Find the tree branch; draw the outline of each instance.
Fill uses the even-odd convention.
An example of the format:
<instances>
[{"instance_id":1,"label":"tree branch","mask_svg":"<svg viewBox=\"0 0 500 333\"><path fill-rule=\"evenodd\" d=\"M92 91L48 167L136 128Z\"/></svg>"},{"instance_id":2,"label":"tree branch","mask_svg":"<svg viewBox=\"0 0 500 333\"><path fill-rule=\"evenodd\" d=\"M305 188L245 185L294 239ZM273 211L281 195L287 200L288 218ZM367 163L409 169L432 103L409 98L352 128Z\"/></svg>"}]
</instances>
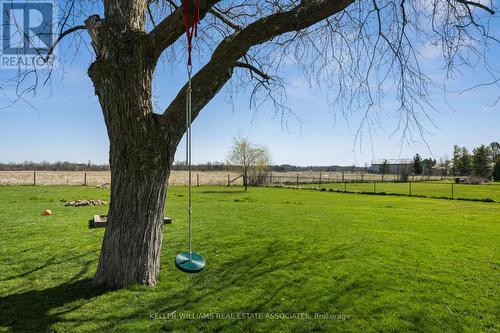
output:
<instances>
[{"instance_id":1,"label":"tree branch","mask_svg":"<svg viewBox=\"0 0 500 333\"><path fill-rule=\"evenodd\" d=\"M88 28L84 25L80 25L73 27L65 31L60 34L59 35L55 41L48 50L46 56L44 57L36 47L35 49L39 56L43 59L44 63L47 63L54 51L56 46L57 46L64 37L76 31L81 30L85 30ZM28 35L26 37L29 39Z\"/></svg>"},{"instance_id":2,"label":"tree branch","mask_svg":"<svg viewBox=\"0 0 500 333\"><path fill-rule=\"evenodd\" d=\"M49 50L48 55L52 54L55 48L62 39L66 36L76 31L81 30L85 30L88 28L84 25L79 25L68 29L60 34L53 45L51 47Z\"/></svg>"},{"instance_id":3,"label":"tree branch","mask_svg":"<svg viewBox=\"0 0 500 333\"><path fill-rule=\"evenodd\" d=\"M233 22L227 18L222 14L214 7L209 10L210 13L227 25L237 31L242 29L242 27Z\"/></svg>"},{"instance_id":4,"label":"tree branch","mask_svg":"<svg viewBox=\"0 0 500 333\"><path fill-rule=\"evenodd\" d=\"M149 34L152 41L152 55L157 59L165 49L172 45L185 31L183 10L182 6L178 6L173 12L159 23ZM200 21L203 18L213 5L219 2L221 0L199 0Z\"/></svg>"},{"instance_id":5,"label":"tree branch","mask_svg":"<svg viewBox=\"0 0 500 333\"><path fill-rule=\"evenodd\" d=\"M277 13L260 19L252 23L240 31L237 31L222 41L215 50L210 61L193 77L192 82L193 95L192 102L192 114L194 120L203 107L207 104L232 76L232 71L239 59L245 55L252 46L261 44L283 33L302 30L331 16L345 9L355 1L351 0L342 0L338 1L324 0L304 1L300 5L288 11ZM186 101L186 93L187 85L185 85L163 114L158 119L163 126L168 124L175 141L180 139L184 132L184 108Z\"/></svg>"},{"instance_id":6,"label":"tree branch","mask_svg":"<svg viewBox=\"0 0 500 333\"><path fill-rule=\"evenodd\" d=\"M474 6L482 9L493 15L495 14L495 11L487 6L482 4L482 3L465 0L455 0L458 2L463 4L467 6Z\"/></svg>"},{"instance_id":7,"label":"tree branch","mask_svg":"<svg viewBox=\"0 0 500 333\"><path fill-rule=\"evenodd\" d=\"M248 63L240 62L236 62L234 66L235 67L245 68L251 70L249 71L253 72L262 77L262 79L267 80L271 79L271 77L270 76L254 66Z\"/></svg>"}]
</instances>

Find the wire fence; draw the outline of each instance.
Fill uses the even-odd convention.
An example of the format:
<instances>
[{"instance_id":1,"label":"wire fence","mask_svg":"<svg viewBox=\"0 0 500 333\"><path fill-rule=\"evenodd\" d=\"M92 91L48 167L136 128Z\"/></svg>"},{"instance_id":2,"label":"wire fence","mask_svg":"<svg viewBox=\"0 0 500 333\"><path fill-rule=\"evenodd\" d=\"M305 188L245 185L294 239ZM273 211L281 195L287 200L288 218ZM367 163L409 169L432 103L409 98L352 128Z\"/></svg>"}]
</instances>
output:
<instances>
[{"instance_id":1,"label":"wire fence","mask_svg":"<svg viewBox=\"0 0 500 333\"><path fill-rule=\"evenodd\" d=\"M308 172L299 173L283 172L273 172L268 175L260 185L310 188L344 192L417 196L458 199L482 200L500 202L500 183L494 183L482 185L454 184L452 177L434 176L410 176L408 181L398 181L400 176L394 174L386 175L363 173L333 172L328 173ZM0 185L29 185L33 186L56 185L80 185L104 187L110 185L111 179L109 171L91 171L87 172L71 171L66 172L60 171L0 171ZM193 172L193 186L200 186L213 185L220 186L243 186L243 180L238 172L211 171ZM186 171L172 171L169 180L169 185L175 186L180 185L187 185Z\"/></svg>"},{"instance_id":2,"label":"wire fence","mask_svg":"<svg viewBox=\"0 0 500 333\"><path fill-rule=\"evenodd\" d=\"M411 175L403 176L400 174L387 174L365 173L331 172L333 173L270 173L268 177L268 183L273 185L308 184L345 183L343 182L356 183L381 182L402 182L409 181L413 182L424 181L440 181L453 180L455 177L440 175Z\"/></svg>"},{"instance_id":3,"label":"wire fence","mask_svg":"<svg viewBox=\"0 0 500 333\"><path fill-rule=\"evenodd\" d=\"M500 202L500 183L495 183L475 185L471 184L457 184L451 180L435 181L427 181L423 180L415 181L398 182L382 181L371 181L357 182L353 181L327 182L323 182L316 178L315 184L311 178L309 182L301 181L299 177L299 182L290 180L280 184L269 184L276 186L283 186L287 187L326 190L339 192L373 194L381 194L438 198L455 199L473 200L493 202Z\"/></svg>"},{"instance_id":4,"label":"wire fence","mask_svg":"<svg viewBox=\"0 0 500 333\"><path fill-rule=\"evenodd\" d=\"M76 185L97 186L108 185L111 181L111 175L109 171L0 171L0 185ZM386 174L386 175L367 173L353 172L323 172L273 172L268 174L264 179L264 184L280 184L284 185L294 183L306 184L310 183L315 184L319 182L325 183L332 182L357 182L386 181L388 182L400 180L401 176L397 174ZM231 171L193 171L193 183L196 186L211 185L242 185L243 181L239 173ZM172 171L169 180L169 185L187 185L187 171ZM447 178L439 176L410 176L412 181L429 180L442 180Z\"/></svg>"},{"instance_id":5,"label":"wire fence","mask_svg":"<svg viewBox=\"0 0 500 333\"><path fill-rule=\"evenodd\" d=\"M110 185L111 181L111 175L109 171L16 171L0 171L0 185L27 185L36 186L57 185L80 186L96 186L105 187ZM209 172L194 172L192 181L194 186L209 185L213 185L226 186L230 180L238 177L238 173L230 172L211 171ZM175 186L178 185L187 185L187 171L172 171L169 178L169 185ZM233 184L241 185L242 181L240 179Z\"/></svg>"}]
</instances>

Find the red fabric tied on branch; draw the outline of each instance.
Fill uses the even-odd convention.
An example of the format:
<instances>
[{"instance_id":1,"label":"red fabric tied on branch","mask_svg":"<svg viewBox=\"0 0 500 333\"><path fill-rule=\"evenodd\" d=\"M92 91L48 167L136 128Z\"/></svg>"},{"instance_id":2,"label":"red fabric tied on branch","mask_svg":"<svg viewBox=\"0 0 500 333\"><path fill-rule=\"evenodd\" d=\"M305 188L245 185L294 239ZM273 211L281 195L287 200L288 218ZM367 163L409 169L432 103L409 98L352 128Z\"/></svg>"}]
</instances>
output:
<instances>
[{"instance_id":1,"label":"red fabric tied on branch","mask_svg":"<svg viewBox=\"0 0 500 333\"><path fill-rule=\"evenodd\" d=\"M193 36L197 36L197 26L200 20L199 13L199 0L183 0L182 3L185 22L185 29L187 38L188 50L188 65L192 65L191 55L192 51L192 44ZM193 11L190 10L190 5L193 1L194 5Z\"/></svg>"}]
</instances>

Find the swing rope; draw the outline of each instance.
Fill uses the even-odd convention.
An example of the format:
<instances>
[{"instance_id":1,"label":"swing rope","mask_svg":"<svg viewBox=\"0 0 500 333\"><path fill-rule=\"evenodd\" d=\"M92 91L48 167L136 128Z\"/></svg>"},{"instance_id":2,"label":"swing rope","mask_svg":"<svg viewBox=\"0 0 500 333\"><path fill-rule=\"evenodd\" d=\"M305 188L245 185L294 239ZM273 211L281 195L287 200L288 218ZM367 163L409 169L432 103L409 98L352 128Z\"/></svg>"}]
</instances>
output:
<instances>
[{"instance_id":1,"label":"swing rope","mask_svg":"<svg viewBox=\"0 0 500 333\"><path fill-rule=\"evenodd\" d=\"M191 118L192 114L191 101L192 90L191 85L191 67L189 64L188 69L188 83L186 101L186 163L188 171L188 208L189 240L189 259L192 260L192 166L191 153L192 149L191 140Z\"/></svg>"},{"instance_id":2,"label":"swing rope","mask_svg":"<svg viewBox=\"0 0 500 333\"><path fill-rule=\"evenodd\" d=\"M199 272L205 267L205 259L199 254L193 251L192 246L192 170L192 138L191 134L192 130L191 126L192 120L192 66L191 57L193 36L197 35L197 25L199 22L199 0L183 0L183 11L185 19L185 25L188 48L188 62L187 66L188 76L188 82L186 92L186 159L188 178L188 222L189 244L189 252L182 252L177 255L175 259L175 264L178 269L187 273L194 273ZM190 3L194 3L193 11L190 11Z\"/></svg>"},{"instance_id":3,"label":"swing rope","mask_svg":"<svg viewBox=\"0 0 500 333\"><path fill-rule=\"evenodd\" d=\"M192 138L191 133L192 111L192 89L191 85L192 69L192 44L193 36L197 36L197 26L199 22L199 0L194 0L193 16L191 16L190 5L190 0L183 0L183 10L188 49L188 62L187 66L188 74L188 85L186 93L186 161L188 172L188 218L189 250L189 259L191 262L193 253L192 248L192 153Z\"/></svg>"}]
</instances>

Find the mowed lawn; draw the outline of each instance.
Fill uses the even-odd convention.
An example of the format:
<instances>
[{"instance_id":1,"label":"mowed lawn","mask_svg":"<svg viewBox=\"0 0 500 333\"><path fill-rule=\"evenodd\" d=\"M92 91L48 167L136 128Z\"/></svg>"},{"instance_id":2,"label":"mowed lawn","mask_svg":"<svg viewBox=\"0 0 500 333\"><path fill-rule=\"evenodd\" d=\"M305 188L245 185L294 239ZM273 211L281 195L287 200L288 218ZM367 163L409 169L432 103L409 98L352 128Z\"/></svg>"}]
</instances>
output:
<instances>
[{"instance_id":1,"label":"mowed lawn","mask_svg":"<svg viewBox=\"0 0 500 333\"><path fill-rule=\"evenodd\" d=\"M177 252L187 249L186 187L169 188L167 212L174 220L174 224L165 226L162 267L158 285L154 288L134 286L126 290L106 291L93 287L90 280L95 270L104 229L88 229L88 221L93 214L107 212L107 207L65 207L60 200L91 199L109 199L109 190L81 187L0 187L0 331L29 332L158 332L165 331L188 332L304 332L313 331L336 332L410 331L433 332L495 332L499 330L499 286L500 204L391 196L375 196L277 188L252 188L246 193L239 188L211 187L194 188L194 248L207 259L206 270L191 276L175 269L173 261ZM41 213L46 208L53 209L53 217L42 217Z\"/></svg>"},{"instance_id":2,"label":"mowed lawn","mask_svg":"<svg viewBox=\"0 0 500 333\"><path fill-rule=\"evenodd\" d=\"M407 182L384 182L344 183L334 183L318 184L300 185L308 187L322 187L328 189L332 188L339 191L358 192L384 192L388 194L397 194L423 196L442 198L469 199L490 199L500 203L500 182L493 182L490 184L472 185L468 184L453 184L452 182L430 181L424 181L422 182L412 182L411 185Z\"/></svg>"}]
</instances>

